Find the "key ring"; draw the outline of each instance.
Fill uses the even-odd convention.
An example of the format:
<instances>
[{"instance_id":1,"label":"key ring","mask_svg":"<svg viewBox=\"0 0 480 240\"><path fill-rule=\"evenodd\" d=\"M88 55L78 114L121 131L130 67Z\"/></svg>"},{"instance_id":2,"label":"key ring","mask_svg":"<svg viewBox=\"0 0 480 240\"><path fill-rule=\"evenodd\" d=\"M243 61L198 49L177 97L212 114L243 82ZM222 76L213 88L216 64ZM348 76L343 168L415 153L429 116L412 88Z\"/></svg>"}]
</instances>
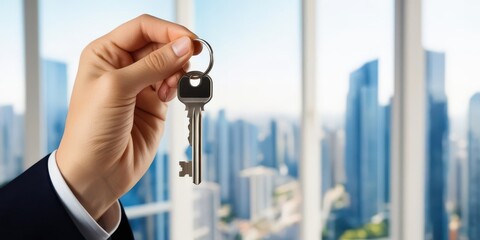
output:
<instances>
[{"instance_id":1,"label":"key ring","mask_svg":"<svg viewBox=\"0 0 480 240\"><path fill-rule=\"evenodd\" d=\"M213 54L213 50L209 43L203 39L199 38L192 40L199 42L205 46L206 46L209 52L210 59L209 64L206 70L201 74L196 74L200 71L196 71L192 74L190 74L190 78L193 79L200 79L202 78L210 72L213 66L214 61Z\"/></svg>"}]
</instances>

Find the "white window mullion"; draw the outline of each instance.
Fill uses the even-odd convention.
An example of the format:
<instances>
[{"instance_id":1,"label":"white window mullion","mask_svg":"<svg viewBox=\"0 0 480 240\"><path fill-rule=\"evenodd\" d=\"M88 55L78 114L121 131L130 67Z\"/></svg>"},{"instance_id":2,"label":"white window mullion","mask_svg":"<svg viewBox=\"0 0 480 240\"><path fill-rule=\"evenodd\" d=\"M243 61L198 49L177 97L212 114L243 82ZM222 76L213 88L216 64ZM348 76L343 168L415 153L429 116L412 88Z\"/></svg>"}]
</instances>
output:
<instances>
[{"instance_id":1,"label":"white window mullion","mask_svg":"<svg viewBox=\"0 0 480 240\"><path fill-rule=\"evenodd\" d=\"M41 89L40 68L39 37L39 7L38 0L23 0L23 7L24 40L25 74L26 99L25 114L25 150L24 169L26 169L34 164L44 155L43 140L43 132L42 130L43 122Z\"/></svg>"},{"instance_id":2,"label":"white window mullion","mask_svg":"<svg viewBox=\"0 0 480 240\"><path fill-rule=\"evenodd\" d=\"M300 183L302 190L302 199L301 210L302 218L300 228L300 239L305 240L316 239L320 239L321 235L320 210L321 203L320 192L321 181L320 163L319 134L318 127L320 123L317 117L316 99L316 84L318 80L316 76L316 49L317 45L316 36L316 19L317 13L316 0L302 0L302 39L301 43L302 55L302 95L301 136L301 155L299 164L300 168Z\"/></svg>"},{"instance_id":3,"label":"white window mullion","mask_svg":"<svg viewBox=\"0 0 480 240\"><path fill-rule=\"evenodd\" d=\"M137 218L141 218L153 215L165 213L169 211L170 211L170 203L168 202L155 202L151 203L148 203L135 206L133 206L125 207L125 212L129 220L135 219Z\"/></svg>"},{"instance_id":4,"label":"white window mullion","mask_svg":"<svg viewBox=\"0 0 480 240\"><path fill-rule=\"evenodd\" d=\"M169 160L169 176L170 206L170 239L175 240L194 239L193 204L193 187L192 178L186 177L181 179L178 174L179 170L179 161L185 161L186 157L184 153L186 145L187 130L185 106L177 101L172 101L169 105L167 121L169 121L171 128L169 139ZM176 22L189 28L192 29L194 21L194 15L193 0L176 0Z\"/></svg>"},{"instance_id":5,"label":"white window mullion","mask_svg":"<svg viewBox=\"0 0 480 240\"><path fill-rule=\"evenodd\" d=\"M425 176L426 118L426 101L424 69L425 63L421 35L421 11L422 1L416 0L396 0L395 5L395 92L394 96L392 125L391 186L392 205L391 224L391 236L393 240L414 239L424 239Z\"/></svg>"}]
</instances>

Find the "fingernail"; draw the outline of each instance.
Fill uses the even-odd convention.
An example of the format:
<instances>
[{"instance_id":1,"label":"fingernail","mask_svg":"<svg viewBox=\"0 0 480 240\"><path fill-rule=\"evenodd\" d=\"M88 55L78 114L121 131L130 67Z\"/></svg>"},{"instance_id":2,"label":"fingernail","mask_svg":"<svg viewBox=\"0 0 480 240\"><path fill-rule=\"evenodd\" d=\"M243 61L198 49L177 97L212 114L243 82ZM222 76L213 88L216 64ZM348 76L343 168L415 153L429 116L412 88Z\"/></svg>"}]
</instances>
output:
<instances>
[{"instance_id":1,"label":"fingernail","mask_svg":"<svg viewBox=\"0 0 480 240\"><path fill-rule=\"evenodd\" d=\"M190 48L191 42L190 38L185 36L186 37L182 37L174 42L172 46L172 49L177 56L180 57L184 56L189 50Z\"/></svg>"}]
</instances>

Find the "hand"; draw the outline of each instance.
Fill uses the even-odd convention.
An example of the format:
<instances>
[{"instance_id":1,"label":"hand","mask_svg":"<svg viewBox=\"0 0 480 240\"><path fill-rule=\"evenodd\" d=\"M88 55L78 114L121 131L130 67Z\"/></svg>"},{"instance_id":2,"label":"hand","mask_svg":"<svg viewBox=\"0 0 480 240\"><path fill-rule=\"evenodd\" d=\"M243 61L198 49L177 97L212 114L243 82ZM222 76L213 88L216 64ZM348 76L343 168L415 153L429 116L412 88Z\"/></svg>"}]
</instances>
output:
<instances>
[{"instance_id":1,"label":"hand","mask_svg":"<svg viewBox=\"0 0 480 240\"><path fill-rule=\"evenodd\" d=\"M195 34L182 26L146 15L143 15L126 23L90 44L83 50L69 108L64 134L56 155L57 163L61 172L67 183L87 211L97 220L124 194L135 185L144 174L153 161L164 129L168 102L175 97L177 83L191 56L201 51L201 46L197 45L196 51L191 39L197 38Z\"/></svg>"}]
</instances>

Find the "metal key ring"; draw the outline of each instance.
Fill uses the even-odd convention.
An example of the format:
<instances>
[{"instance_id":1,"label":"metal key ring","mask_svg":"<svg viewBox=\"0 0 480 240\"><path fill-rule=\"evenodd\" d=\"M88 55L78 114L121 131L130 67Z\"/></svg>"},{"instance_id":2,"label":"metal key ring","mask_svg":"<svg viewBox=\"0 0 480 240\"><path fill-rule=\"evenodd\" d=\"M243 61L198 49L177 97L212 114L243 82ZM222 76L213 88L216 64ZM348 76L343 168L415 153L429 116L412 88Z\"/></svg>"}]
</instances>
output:
<instances>
[{"instance_id":1,"label":"metal key ring","mask_svg":"<svg viewBox=\"0 0 480 240\"><path fill-rule=\"evenodd\" d=\"M203 39L199 38L193 40L201 43L206 46L209 52L210 60L209 64L206 70L201 74L191 74L190 77L192 79L200 79L202 78L210 72L213 66L214 61L213 54L213 50L209 43ZM196 71L194 72L198 72L200 71Z\"/></svg>"}]
</instances>

